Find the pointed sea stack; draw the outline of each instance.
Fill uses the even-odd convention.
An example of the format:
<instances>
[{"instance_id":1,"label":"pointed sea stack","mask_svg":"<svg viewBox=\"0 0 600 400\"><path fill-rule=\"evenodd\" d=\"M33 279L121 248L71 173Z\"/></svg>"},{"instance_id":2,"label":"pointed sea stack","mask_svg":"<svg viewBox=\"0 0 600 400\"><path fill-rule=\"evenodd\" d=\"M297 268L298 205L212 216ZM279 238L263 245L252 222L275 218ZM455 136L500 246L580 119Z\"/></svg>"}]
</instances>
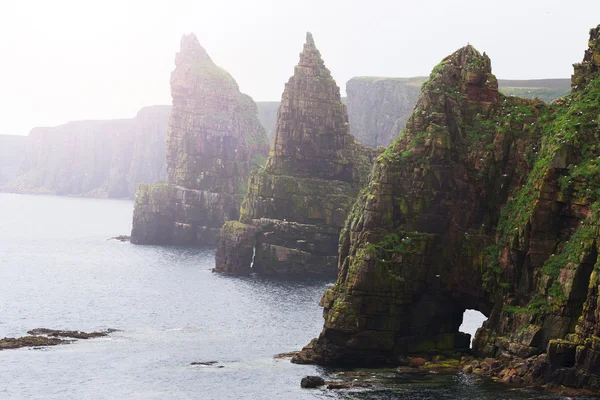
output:
<instances>
[{"instance_id":1,"label":"pointed sea stack","mask_svg":"<svg viewBox=\"0 0 600 400\"><path fill-rule=\"evenodd\" d=\"M349 210L366 178L377 152L356 142L348 132L348 120L346 108L341 101L339 89L323 61L309 32L299 62L282 95L273 145L265 168L251 174L247 196L242 203L240 221L226 223L222 230L216 257L215 271L234 274L246 274L252 271L264 274L335 275L339 233Z\"/></svg>"},{"instance_id":2,"label":"pointed sea stack","mask_svg":"<svg viewBox=\"0 0 600 400\"><path fill-rule=\"evenodd\" d=\"M581 64L576 64L571 94L551 104L499 95L488 57L467 45L436 65L400 138L377 159L367 187L354 206L340 238L339 275L336 284L322 298L325 322L321 335L302 350L292 361L333 365L397 365L406 355L425 354L454 355L469 348L469 336L458 332L465 309L477 309L489 318L476 333L472 351L477 357L497 357L497 367L486 374L492 375L517 364L522 367L513 382L551 383L600 391L600 260L598 249L600 234L600 27L591 30L590 46Z\"/></svg>"},{"instance_id":3,"label":"pointed sea stack","mask_svg":"<svg viewBox=\"0 0 600 400\"><path fill-rule=\"evenodd\" d=\"M239 207L247 186L247 180L251 169L264 162L268 151L268 138L258 119L256 105L250 97L240 92L237 83L226 71L215 65L193 33L182 38L180 51L175 58L176 67L171 76L171 88L173 104L167 135L167 155L168 181L139 186L136 195L131 242L137 244L178 244L195 245L216 244L220 227L227 221L239 219Z\"/></svg>"}]
</instances>

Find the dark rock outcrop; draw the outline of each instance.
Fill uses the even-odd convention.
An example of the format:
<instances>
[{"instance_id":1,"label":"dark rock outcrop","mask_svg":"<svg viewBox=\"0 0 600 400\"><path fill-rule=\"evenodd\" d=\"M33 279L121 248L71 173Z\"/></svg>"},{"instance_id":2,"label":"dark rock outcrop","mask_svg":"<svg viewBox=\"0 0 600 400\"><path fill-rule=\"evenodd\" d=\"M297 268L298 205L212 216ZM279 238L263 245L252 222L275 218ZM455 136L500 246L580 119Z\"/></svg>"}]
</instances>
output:
<instances>
[{"instance_id":1,"label":"dark rock outcrop","mask_svg":"<svg viewBox=\"0 0 600 400\"><path fill-rule=\"evenodd\" d=\"M322 59L309 32L294 74L285 86L278 115L275 137L266 167L252 174L249 180L248 193L242 204L240 221L229 222L223 226L216 256L216 271L234 274L246 274L253 271L265 274L334 274L339 232L352 203L365 180L376 152L356 142L348 132L346 108L341 102L339 89Z\"/></svg>"},{"instance_id":2,"label":"dark rock outcrop","mask_svg":"<svg viewBox=\"0 0 600 400\"><path fill-rule=\"evenodd\" d=\"M26 136L12 135L0 135L0 186L13 179L18 175L20 167L24 154L27 138Z\"/></svg>"},{"instance_id":3,"label":"dark rock outcrop","mask_svg":"<svg viewBox=\"0 0 600 400\"><path fill-rule=\"evenodd\" d=\"M249 96L241 93L235 80L225 71L216 65L192 33L183 37L180 50L175 59L176 67L171 76L171 88L173 103L168 129L166 158L168 170L168 180L150 185L140 185L136 193L131 242L135 244L180 244L195 245L216 243L219 229L225 221L238 219L241 199L246 191L248 175L251 169L264 163L268 150L268 139L257 117L256 105Z\"/></svg>"},{"instance_id":4,"label":"dark rock outcrop","mask_svg":"<svg viewBox=\"0 0 600 400\"><path fill-rule=\"evenodd\" d=\"M458 333L464 309L477 309L489 317L476 335L473 350L478 357L530 358L545 352L547 357L531 375L543 381L600 391L600 308L597 295L600 291L598 244L600 237L600 82L600 26L593 30L583 63L575 65L572 94L549 106L543 102L501 96L488 59L468 45L443 60L433 71L402 134L376 161L367 189L359 197L341 234L338 281L323 297L325 324L321 335L299 353L293 361L335 365L397 364L408 354L464 351L469 345L468 335Z\"/></svg>"},{"instance_id":5,"label":"dark rock outcrop","mask_svg":"<svg viewBox=\"0 0 600 400\"><path fill-rule=\"evenodd\" d=\"M34 128L27 137L23 152L18 175L0 188L4 191L23 193L34 193L92 197L131 198L138 183L145 182L153 182L164 178L166 171L164 164L165 145L164 140L171 106L152 106L141 109L135 118L131 119L96 121L78 121L51 128Z\"/></svg>"},{"instance_id":6,"label":"dark rock outcrop","mask_svg":"<svg viewBox=\"0 0 600 400\"><path fill-rule=\"evenodd\" d=\"M302 378L301 383L301 387L304 388L315 388L326 385L325 384L325 380L322 378L318 376L306 376Z\"/></svg>"}]
</instances>

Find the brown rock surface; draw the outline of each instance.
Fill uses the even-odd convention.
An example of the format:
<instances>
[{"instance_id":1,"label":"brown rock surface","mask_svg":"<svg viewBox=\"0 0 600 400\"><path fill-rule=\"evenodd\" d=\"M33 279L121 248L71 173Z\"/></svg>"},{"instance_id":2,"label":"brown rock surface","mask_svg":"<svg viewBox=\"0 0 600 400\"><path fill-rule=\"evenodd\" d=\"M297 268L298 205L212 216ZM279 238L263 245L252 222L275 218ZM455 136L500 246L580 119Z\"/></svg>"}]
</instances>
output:
<instances>
[{"instance_id":1,"label":"brown rock surface","mask_svg":"<svg viewBox=\"0 0 600 400\"><path fill-rule=\"evenodd\" d=\"M168 171L168 182L139 186L136 196L131 242L135 244L180 244L195 245L216 243L219 230L225 221L238 219L241 199L246 190L248 176L251 169L263 164L268 150L267 137L258 119L256 106L250 97L240 92L237 83L229 74L214 63L193 34L182 37L180 50L175 57L176 67L171 76L171 88L173 103L167 135L167 146L166 155Z\"/></svg>"}]
</instances>

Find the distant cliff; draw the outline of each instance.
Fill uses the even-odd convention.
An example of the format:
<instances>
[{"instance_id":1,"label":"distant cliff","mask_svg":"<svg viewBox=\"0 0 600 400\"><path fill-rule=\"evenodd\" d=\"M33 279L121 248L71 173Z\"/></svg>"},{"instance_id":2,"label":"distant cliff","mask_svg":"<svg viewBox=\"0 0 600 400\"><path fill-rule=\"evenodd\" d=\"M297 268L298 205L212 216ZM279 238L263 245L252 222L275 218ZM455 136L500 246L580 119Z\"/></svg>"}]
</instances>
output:
<instances>
[{"instance_id":1,"label":"distant cliff","mask_svg":"<svg viewBox=\"0 0 600 400\"><path fill-rule=\"evenodd\" d=\"M119 198L132 198L137 183L158 181L166 176L166 170L164 165L166 129L171 106L152 106L141 109L135 118L128 119L97 121L77 121L54 127L32 129L22 149L23 154L19 175L0 187L2 191L80 196Z\"/></svg>"},{"instance_id":2,"label":"distant cliff","mask_svg":"<svg viewBox=\"0 0 600 400\"><path fill-rule=\"evenodd\" d=\"M0 135L0 186L18 175L20 165L26 143L27 136L9 135Z\"/></svg>"},{"instance_id":3,"label":"distant cliff","mask_svg":"<svg viewBox=\"0 0 600 400\"><path fill-rule=\"evenodd\" d=\"M280 101L266 101L264 102L256 102L258 110L258 117L260 122L265 129L269 138L272 139L274 135L277 119L277 113L279 109Z\"/></svg>"},{"instance_id":4,"label":"distant cliff","mask_svg":"<svg viewBox=\"0 0 600 400\"><path fill-rule=\"evenodd\" d=\"M346 102L350 126L350 132L357 140L371 147L388 146L398 135L405 125L415 105L421 90L421 86L426 78L421 77L407 78L361 77L354 77L346 83L346 91L347 95Z\"/></svg>"}]
</instances>

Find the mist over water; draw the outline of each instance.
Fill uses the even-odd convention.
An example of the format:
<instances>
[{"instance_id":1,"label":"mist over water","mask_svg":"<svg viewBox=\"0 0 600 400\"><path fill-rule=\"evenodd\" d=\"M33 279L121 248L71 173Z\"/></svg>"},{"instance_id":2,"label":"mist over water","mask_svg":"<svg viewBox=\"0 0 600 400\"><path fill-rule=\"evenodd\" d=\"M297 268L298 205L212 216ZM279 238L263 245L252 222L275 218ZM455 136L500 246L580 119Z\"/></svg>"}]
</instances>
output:
<instances>
[{"instance_id":1,"label":"mist over water","mask_svg":"<svg viewBox=\"0 0 600 400\"><path fill-rule=\"evenodd\" d=\"M0 337L20 337L32 328L71 329L91 331L111 328L120 329L108 337L41 349L0 350L0 399L302 399L325 398L398 399L528 399L559 398L550 395L483 382L461 374L445 376L412 376L374 371L384 383L385 390L342 392L300 389L300 378L310 374L326 375L329 380L338 372L311 366L293 365L287 360L272 359L275 354L299 349L320 332L323 321L318 300L331 281L228 277L212 273L215 249L138 246L107 239L130 231L133 203L123 201L0 194ZM466 318L464 330L472 334L482 321ZM217 361L222 368L189 365L196 361Z\"/></svg>"}]
</instances>

